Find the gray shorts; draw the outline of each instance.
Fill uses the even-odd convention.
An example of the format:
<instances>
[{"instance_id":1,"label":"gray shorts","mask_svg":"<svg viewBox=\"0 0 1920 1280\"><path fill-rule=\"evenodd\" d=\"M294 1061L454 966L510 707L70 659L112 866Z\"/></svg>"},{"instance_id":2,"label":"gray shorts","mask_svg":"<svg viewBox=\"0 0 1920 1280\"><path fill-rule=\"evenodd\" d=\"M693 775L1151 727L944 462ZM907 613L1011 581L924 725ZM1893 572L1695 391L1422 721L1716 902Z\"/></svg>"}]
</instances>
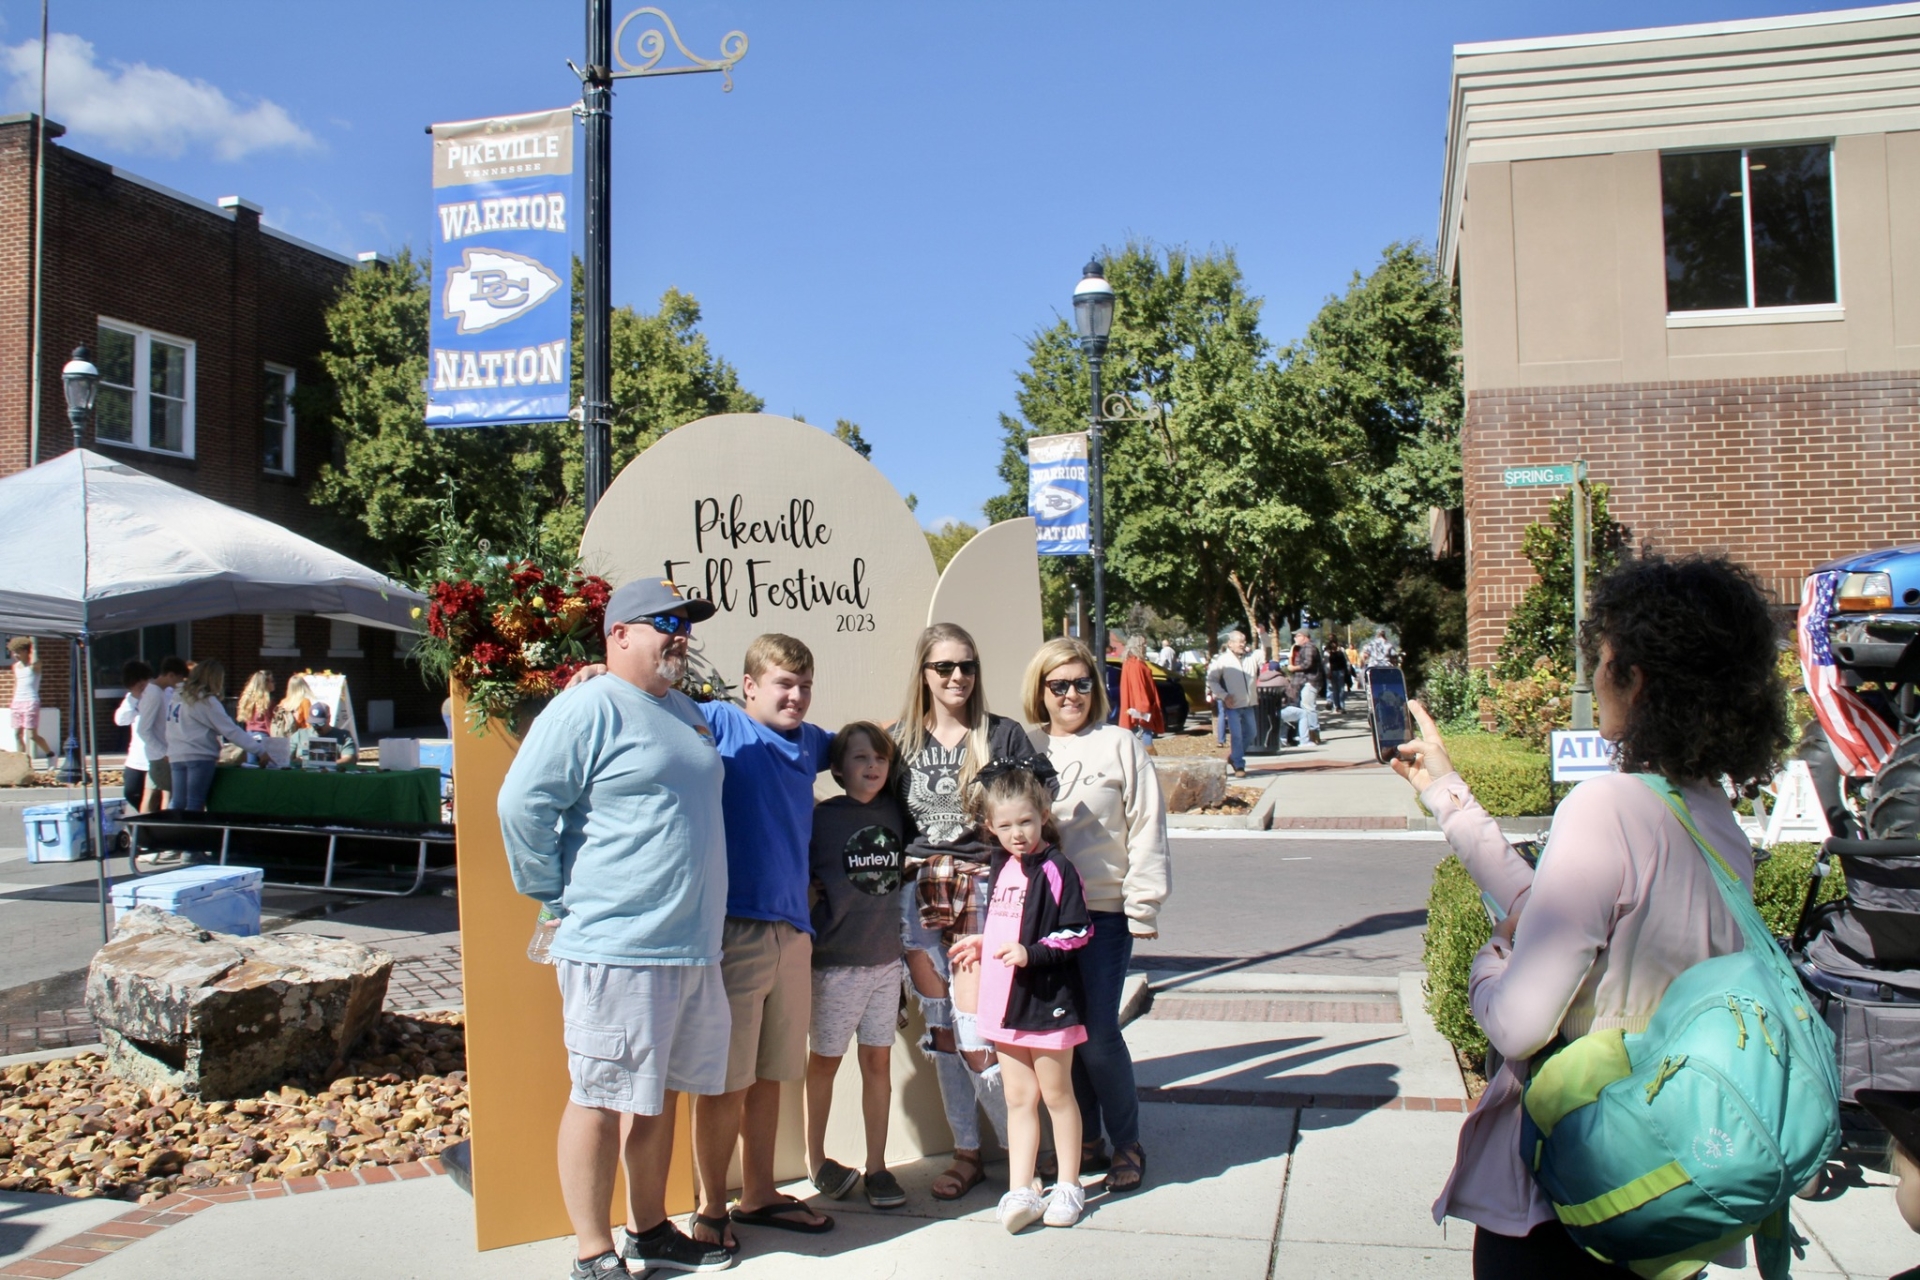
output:
<instances>
[{"instance_id":1,"label":"gray shorts","mask_svg":"<svg viewBox=\"0 0 1920 1280\"><path fill-rule=\"evenodd\" d=\"M849 1039L857 1034L859 1045L870 1047L891 1047L896 1035L904 963L896 961L876 966L838 966L815 969L812 974L811 1052L824 1057L839 1057L845 1054Z\"/></svg>"},{"instance_id":2,"label":"gray shorts","mask_svg":"<svg viewBox=\"0 0 1920 1280\"><path fill-rule=\"evenodd\" d=\"M724 1091L731 1018L719 966L612 965L555 958L554 966L562 997L564 1034L571 1084L570 1100L578 1106L652 1116L662 1113L667 1090L706 1095Z\"/></svg>"}]
</instances>

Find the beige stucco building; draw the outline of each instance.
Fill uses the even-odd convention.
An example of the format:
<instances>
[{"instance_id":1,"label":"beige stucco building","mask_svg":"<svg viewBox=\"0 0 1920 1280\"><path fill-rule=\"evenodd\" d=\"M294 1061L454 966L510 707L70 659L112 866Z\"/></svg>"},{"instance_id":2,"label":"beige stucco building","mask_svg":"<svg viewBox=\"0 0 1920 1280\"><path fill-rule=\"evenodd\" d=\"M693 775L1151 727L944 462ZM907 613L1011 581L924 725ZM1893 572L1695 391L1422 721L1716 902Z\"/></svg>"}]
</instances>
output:
<instances>
[{"instance_id":1,"label":"beige stucco building","mask_svg":"<svg viewBox=\"0 0 1920 1280\"><path fill-rule=\"evenodd\" d=\"M1525 524L1542 516L1552 490L1503 487L1506 466L1588 459L1595 479L1612 485L1614 514L1641 540L1670 551L1723 548L1758 571L1783 605L1795 602L1802 574L1820 561L1867 546L1920 539L1920 14L1918 3L1781 18L1455 47L1439 249L1461 290L1464 331L1466 497L1470 647L1476 665L1490 659L1512 606L1533 577L1517 548Z\"/></svg>"}]
</instances>

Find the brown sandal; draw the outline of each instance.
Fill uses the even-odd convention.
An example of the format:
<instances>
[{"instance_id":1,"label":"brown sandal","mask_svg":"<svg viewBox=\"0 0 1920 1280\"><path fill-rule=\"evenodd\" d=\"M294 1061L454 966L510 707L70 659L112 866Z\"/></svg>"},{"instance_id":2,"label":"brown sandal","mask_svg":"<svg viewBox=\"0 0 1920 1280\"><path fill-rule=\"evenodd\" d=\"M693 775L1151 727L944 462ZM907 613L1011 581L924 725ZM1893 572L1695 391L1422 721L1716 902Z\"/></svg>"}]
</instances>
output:
<instances>
[{"instance_id":1,"label":"brown sandal","mask_svg":"<svg viewBox=\"0 0 1920 1280\"><path fill-rule=\"evenodd\" d=\"M986 1181L983 1163L978 1155L969 1157L956 1155L949 1168L941 1173L935 1180L931 1188L931 1193L935 1199L946 1201L958 1200Z\"/></svg>"}]
</instances>

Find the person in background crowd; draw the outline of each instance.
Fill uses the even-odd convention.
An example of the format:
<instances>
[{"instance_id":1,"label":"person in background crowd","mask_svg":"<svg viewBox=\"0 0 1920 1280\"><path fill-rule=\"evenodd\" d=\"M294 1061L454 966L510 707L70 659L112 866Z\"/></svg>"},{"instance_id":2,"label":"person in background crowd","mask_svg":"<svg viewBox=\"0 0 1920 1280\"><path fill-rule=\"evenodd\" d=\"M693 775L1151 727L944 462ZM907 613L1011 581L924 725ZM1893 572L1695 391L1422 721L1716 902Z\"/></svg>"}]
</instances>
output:
<instances>
[{"instance_id":1,"label":"person in background crowd","mask_svg":"<svg viewBox=\"0 0 1920 1280\"><path fill-rule=\"evenodd\" d=\"M168 753L173 781L173 809L186 812L204 812L213 780L222 738L247 752L259 752L263 748L264 736L247 732L228 715L222 704L226 674L222 663L209 658L196 664L179 689L179 697L167 710Z\"/></svg>"},{"instance_id":2,"label":"person in background crowd","mask_svg":"<svg viewBox=\"0 0 1920 1280\"><path fill-rule=\"evenodd\" d=\"M296 674L290 677L285 693L273 710L269 727L272 736L291 738L295 731L307 726L312 699L310 686L303 676Z\"/></svg>"},{"instance_id":3,"label":"person in background crowd","mask_svg":"<svg viewBox=\"0 0 1920 1280\"><path fill-rule=\"evenodd\" d=\"M36 640L29 637L15 637L8 642L8 651L12 658L13 692L10 706L11 724L21 750L52 760L52 749L39 732L41 669Z\"/></svg>"},{"instance_id":4,"label":"person in background crowd","mask_svg":"<svg viewBox=\"0 0 1920 1280\"><path fill-rule=\"evenodd\" d=\"M1164 715L1158 692L1145 658L1146 638L1135 634L1127 640L1120 678L1120 726L1133 732L1144 747L1151 748L1154 738L1165 734Z\"/></svg>"},{"instance_id":5,"label":"person in background crowd","mask_svg":"<svg viewBox=\"0 0 1920 1280\"><path fill-rule=\"evenodd\" d=\"M1230 634L1226 650L1217 655L1207 672L1206 684L1215 709L1216 735L1223 720L1229 737L1229 764L1235 776L1245 776L1245 756L1256 735L1256 684L1261 660L1260 655L1250 650L1247 634L1236 630Z\"/></svg>"},{"instance_id":6,"label":"person in background crowd","mask_svg":"<svg viewBox=\"0 0 1920 1280\"><path fill-rule=\"evenodd\" d=\"M1363 669L1370 669L1397 665L1399 656L1396 648L1388 638L1385 627L1378 627L1361 650L1359 666Z\"/></svg>"},{"instance_id":7,"label":"person in background crowd","mask_svg":"<svg viewBox=\"0 0 1920 1280\"><path fill-rule=\"evenodd\" d=\"M159 688L163 696L160 720L148 744L147 786L141 812L156 812L170 806L173 787L169 755L168 726L171 719L171 711L178 699L178 689L191 672L188 663L181 657L170 655L163 658L151 683Z\"/></svg>"},{"instance_id":8,"label":"person in background crowd","mask_svg":"<svg viewBox=\"0 0 1920 1280\"><path fill-rule=\"evenodd\" d=\"M898 753L890 736L877 725L858 720L837 731L830 754L832 776L846 791L816 805L809 853L813 903L812 1001L806 1083L806 1134L808 1169L815 1188L834 1199L844 1198L863 1174L827 1157L825 1146L834 1082L849 1041L856 1038L866 1150L864 1169L866 1199L877 1210L904 1206L906 1192L885 1164L891 1096L891 1053L900 1007L904 972L900 896L905 866L905 822L891 784Z\"/></svg>"},{"instance_id":9,"label":"person in background crowd","mask_svg":"<svg viewBox=\"0 0 1920 1280\"><path fill-rule=\"evenodd\" d=\"M700 709L674 686L684 675L692 627L714 614L711 602L684 599L669 581L642 578L615 589L605 612L608 677L568 687L535 719L500 788L497 808L515 889L552 909L560 918L550 946L560 992L571 1089L559 1128L558 1160L562 1197L577 1238L572 1280L627 1280L629 1269L720 1270L731 1264L727 1249L687 1238L665 1214L678 1094L717 1095L725 1085L730 1017L720 966L728 884L722 793L724 767ZM617 1159L626 1167L626 1240L618 1249L608 1221Z\"/></svg>"},{"instance_id":10,"label":"person in background crowd","mask_svg":"<svg viewBox=\"0 0 1920 1280\"><path fill-rule=\"evenodd\" d=\"M252 732L264 734L270 732L273 708L274 678L268 670L257 670L250 677L237 700L235 720Z\"/></svg>"},{"instance_id":11,"label":"person in background crowd","mask_svg":"<svg viewBox=\"0 0 1920 1280\"><path fill-rule=\"evenodd\" d=\"M304 763L308 760L310 745L317 740L330 741L338 745L335 763L350 763L356 759L357 753L352 736L346 729L331 725L331 712L326 703L315 703L310 706L307 726L296 730L290 735L289 754L291 760Z\"/></svg>"},{"instance_id":12,"label":"person in background crowd","mask_svg":"<svg viewBox=\"0 0 1920 1280\"><path fill-rule=\"evenodd\" d=\"M1335 713L1344 713L1346 695L1351 674L1351 667L1347 651L1337 644L1328 646L1325 651L1325 659L1327 667L1327 690L1332 708Z\"/></svg>"},{"instance_id":13,"label":"person in background crowd","mask_svg":"<svg viewBox=\"0 0 1920 1280\"><path fill-rule=\"evenodd\" d=\"M1774 621L1756 578L1723 557L1646 557L1625 563L1595 584L1579 638L1591 667L1599 733L1617 746L1616 771L1582 781L1560 805L1537 871L1515 851L1454 769L1435 725L1420 703L1408 703L1422 736L1401 746L1393 767L1415 787L1474 881L1504 916L1472 963L1472 1014L1505 1060L1460 1131L1455 1167L1432 1211L1437 1222L1451 1215L1475 1223L1473 1270L1476 1280L1625 1276L1576 1245L1531 1174L1521 1147L1523 1074L1530 1059L1557 1041L1608 1028L1644 1029L1675 976L1706 959L1743 950L1743 932L1714 881L1715 871L1677 814L1636 772L1661 775L1677 789L1702 836L1751 891L1754 852L1732 809L1723 780L1742 786L1771 779L1790 738Z\"/></svg>"},{"instance_id":14,"label":"person in background crowd","mask_svg":"<svg viewBox=\"0 0 1920 1280\"><path fill-rule=\"evenodd\" d=\"M1179 673L1176 669L1177 657L1175 646L1171 640L1165 640L1156 656L1156 660L1161 668L1171 677L1177 678Z\"/></svg>"},{"instance_id":15,"label":"person in background crowd","mask_svg":"<svg viewBox=\"0 0 1920 1280\"><path fill-rule=\"evenodd\" d=\"M153 682L151 666L135 657L123 663L121 677L126 693L113 715L114 724L131 729L123 770L123 802L133 813L142 811L146 793L150 746L158 737L161 756L165 754L164 740L165 690Z\"/></svg>"},{"instance_id":16,"label":"person in background crowd","mask_svg":"<svg viewBox=\"0 0 1920 1280\"><path fill-rule=\"evenodd\" d=\"M1146 1169L1133 1064L1119 1021L1122 990L1136 942L1158 938L1158 914L1172 888L1166 804L1153 763L1141 745L1117 725L1108 725L1105 687L1093 679L1093 656L1081 642L1057 637L1040 646L1023 677L1023 716L1040 727L1029 732L1034 746L1047 754L1059 779L1052 808L1062 852L1079 872L1095 930L1077 957L1086 998L1081 1013L1088 1037L1075 1054L1072 1074L1083 1127L1082 1171L1108 1169L1107 1190L1125 1193L1139 1188ZM1111 1158L1101 1136L1112 1141Z\"/></svg>"},{"instance_id":17,"label":"person in background crowd","mask_svg":"<svg viewBox=\"0 0 1920 1280\"><path fill-rule=\"evenodd\" d=\"M901 895L907 966L929 1031L923 1046L933 1061L955 1147L950 1167L936 1178L930 1191L937 1200L956 1200L985 1181L978 1113L983 1106L1004 1143L1006 1107L999 1068L991 1045L977 1033L978 966L952 966L947 949L960 936L978 932L986 909L987 862L996 845L973 825L964 798L978 771L1000 760L1031 761L1037 755L1020 722L987 712L977 647L968 631L951 623L936 623L923 631L915 647L912 676L903 712L892 731L902 757L894 785L910 824L909 861L918 860L914 893Z\"/></svg>"},{"instance_id":18,"label":"person in background crowd","mask_svg":"<svg viewBox=\"0 0 1920 1280\"><path fill-rule=\"evenodd\" d=\"M1318 697L1326 685L1327 671L1325 660L1319 647L1313 643L1309 632L1303 629L1294 634L1292 647L1288 661L1288 669L1297 680L1298 687L1293 700L1295 704L1284 709L1281 717L1290 724L1297 724L1311 742L1317 745L1322 743L1317 706Z\"/></svg>"}]
</instances>

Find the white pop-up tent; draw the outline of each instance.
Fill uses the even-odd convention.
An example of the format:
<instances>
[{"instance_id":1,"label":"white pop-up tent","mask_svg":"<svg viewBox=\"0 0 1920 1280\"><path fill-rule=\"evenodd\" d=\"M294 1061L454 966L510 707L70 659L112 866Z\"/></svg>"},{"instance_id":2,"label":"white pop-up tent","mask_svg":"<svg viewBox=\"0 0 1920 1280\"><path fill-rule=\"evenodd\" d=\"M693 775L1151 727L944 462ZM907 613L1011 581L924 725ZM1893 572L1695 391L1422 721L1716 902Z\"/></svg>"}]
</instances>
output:
<instances>
[{"instance_id":1,"label":"white pop-up tent","mask_svg":"<svg viewBox=\"0 0 1920 1280\"><path fill-rule=\"evenodd\" d=\"M277 612L314 614L397 631L412 630L411 613L425 598L393 580L276 524L175 486L101 454L80 448L0 480L0 631L89 640L109 633L236 614ZM86 712L74 732L86 731L94 781L91 811L98 813L98 742L93 730L92 662L83 663ZM99 862L104 928L107 887L104 856ZM94 849L103 848L96 818L91 820Z\"/></svg>"}]
</instances>

